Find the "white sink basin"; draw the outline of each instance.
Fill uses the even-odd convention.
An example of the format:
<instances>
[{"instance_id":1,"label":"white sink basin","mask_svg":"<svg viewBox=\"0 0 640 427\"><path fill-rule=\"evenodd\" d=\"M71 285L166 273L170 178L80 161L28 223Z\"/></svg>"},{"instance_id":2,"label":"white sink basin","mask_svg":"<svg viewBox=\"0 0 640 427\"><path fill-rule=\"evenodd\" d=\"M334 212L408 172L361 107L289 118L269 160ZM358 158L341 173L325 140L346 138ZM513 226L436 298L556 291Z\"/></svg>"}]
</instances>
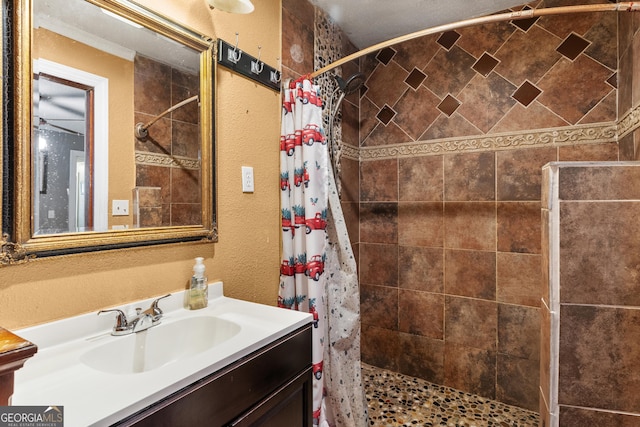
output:
<instances>
[{"instance_id":1,"label":"white sink basin","mask_svg":"<svg viewBox=\"0 0 640 427\"><path fill-rule=\"evenodd\" d=\"M224 297L222 282L209 284L209 304L207 308L192 311L184 308L184 292L177 292L160 301L160 308L165 312L160 324L141 332L123 336L112 336L111 332L115 319L111 316L99 316L94 312L13 332L36 344L39 350L15 375L11 404L16 406L51 405L64 406L64 427L109 426L205 377L218 371L311 322L311 314ZM148 308L154 298L116 307L128 315L135 313L137 307Z\"/></svg>"},{"instance_id":2,"label":"white sink basin","mask_svg":"<svg viewBox=\"0 0 640 427\"><path fill-rule=\"evenodd\" d=\"M237 323L211 316L202 316L181 319L171 323L158 325L144 331L114 338L111 341L90 350L80 356L80 361L91 368L111 374L128 374L145 372L153 370L172 362L178 361L200 353L218 345L238 334L241 329Z\"/></svg>"}]
</instances>

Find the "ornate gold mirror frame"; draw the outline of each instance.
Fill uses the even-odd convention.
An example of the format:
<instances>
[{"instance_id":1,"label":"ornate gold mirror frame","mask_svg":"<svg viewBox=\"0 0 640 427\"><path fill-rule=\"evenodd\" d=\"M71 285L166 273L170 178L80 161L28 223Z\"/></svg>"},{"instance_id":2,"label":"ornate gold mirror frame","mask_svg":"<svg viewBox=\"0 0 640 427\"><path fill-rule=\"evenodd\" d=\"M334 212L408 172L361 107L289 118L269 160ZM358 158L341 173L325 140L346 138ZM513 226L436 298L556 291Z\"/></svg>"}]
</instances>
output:
<instances>
[{"instance_id":1,"label":"ornate gold mirror frame","mask_svg":"<svg viewBox=\"0 0 640 427\"><path fill-rule=\"evenodd\" d=\"M217 241L217 232L215 202L214 115L215 41L210 38L176 23L141 6L126 0L84 0L142 26L200 53L200 96L199 100L200 168L202 225L136 228L40 235L34 234L33 215L32 131L33 111L32 101L33 83L33 63L32 59L33 39L33 0L15 0L11 11L13 48L12 59L14 90L13 99L9 109L13 111L13 135L8 135L3 144L12 144L11 162L4 161L5 168L11 169L12 184L5 182L5 188L10 185L13 196L0 205L6 224L2 224L4 232L0 243L0 264L10 264L26 258L140 246L191 241ZM6 182L8 171L0 169ZM133 145L133 128L131 131Z\"/></svg>"}]
</instances>

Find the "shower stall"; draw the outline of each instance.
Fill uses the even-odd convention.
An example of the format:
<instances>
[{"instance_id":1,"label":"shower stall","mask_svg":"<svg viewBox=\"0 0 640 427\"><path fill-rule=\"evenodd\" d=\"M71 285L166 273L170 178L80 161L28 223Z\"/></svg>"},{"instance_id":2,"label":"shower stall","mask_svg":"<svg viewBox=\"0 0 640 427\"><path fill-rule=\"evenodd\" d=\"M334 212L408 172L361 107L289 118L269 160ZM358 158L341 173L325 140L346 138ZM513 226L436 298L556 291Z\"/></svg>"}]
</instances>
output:
<instances>
[{"instance_id":1,"label":"shower stall","mask_svg":"<svg viewBox=\"0 0 640 427\"><path fill-rule=\"evenodd\" d=\"M326 103L326 123L337 143L332 152L347 227L358 264L362 334L362 362L537 412L545 406L540 394L541 339L540 306L544 243L541 238L541 206L542 166L553 161L617 161L629 156L617 145L617 110L628 111L632 102L621 92L618 62L629 46L619 34L629 22L629 14L589 13L504 22L462 28L414 39L373 52L338 69L341 81L325 74L315 80L330 96ZM296 30L306 25L312 33L283 42L283 52L313 50L317 69L357 50L322 11L301 1L284 12ZM294 76L309 72L309 66L284 57L284 72ZM548 0L535 7L557 7L558 2ZM348 95L351 80L359 89ZM303 42L316 39L315 47Z\"/></svg>"}]
</instances>

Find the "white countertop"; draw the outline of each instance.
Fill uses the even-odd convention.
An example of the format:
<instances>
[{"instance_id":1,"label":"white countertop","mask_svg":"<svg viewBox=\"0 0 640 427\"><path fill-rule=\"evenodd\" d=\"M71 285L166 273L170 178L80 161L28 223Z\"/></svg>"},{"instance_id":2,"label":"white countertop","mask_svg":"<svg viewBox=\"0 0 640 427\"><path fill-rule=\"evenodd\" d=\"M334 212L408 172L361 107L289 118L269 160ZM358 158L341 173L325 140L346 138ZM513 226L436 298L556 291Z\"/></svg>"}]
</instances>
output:
<instances>
[{"instance_id":1,"label":"white countertop","mask_svg":"<svg viewBox=\"0 0 640 427\"><path fill-rule=\"evenodd\" d=\"M309 323L312 319L311 314L224 297L221 281L209 285L209 304L207 308L192 311L184 308L184 292L178 292L159 302L164 314L162 321L163 325L194 316L213 316L234 322L240 326L240 332L212 348L146 372L123 374L106 373L89 367L80 360L83 354L112 340L124 338L110 335L116 314L102 315L92 313L16 331L16 334L38 346L38 351L15 375L14 393L11 400L12 405L64 406L65 427L78 427L110 425L134 413L205 376L217 371L260 348ZM128 315L137 307L148 308L155 297L118 307Z\"/></svg>"}]
</instances>

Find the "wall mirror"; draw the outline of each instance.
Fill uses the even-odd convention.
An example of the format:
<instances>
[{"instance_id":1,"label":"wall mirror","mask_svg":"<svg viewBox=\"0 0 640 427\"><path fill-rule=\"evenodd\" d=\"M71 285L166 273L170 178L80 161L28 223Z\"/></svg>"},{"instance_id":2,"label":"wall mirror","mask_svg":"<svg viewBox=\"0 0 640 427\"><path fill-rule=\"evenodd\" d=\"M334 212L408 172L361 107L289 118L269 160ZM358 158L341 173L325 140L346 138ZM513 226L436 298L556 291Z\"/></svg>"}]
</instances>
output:
<instances>
[{"instance_id":1,"label":"wall mirror","mask_svg":"<svg viewBox=\"0 0 640 427\"><path fill-rule=\"evenodd\" d=\"M21 0L14 2L13 19L15 92L14 97L14 206L10 207L13 227L11 238L28 255L42 256L84 251L193 240L216 240L214 181L214 41L129 0Z\"/></svg>"}]
</instances>

